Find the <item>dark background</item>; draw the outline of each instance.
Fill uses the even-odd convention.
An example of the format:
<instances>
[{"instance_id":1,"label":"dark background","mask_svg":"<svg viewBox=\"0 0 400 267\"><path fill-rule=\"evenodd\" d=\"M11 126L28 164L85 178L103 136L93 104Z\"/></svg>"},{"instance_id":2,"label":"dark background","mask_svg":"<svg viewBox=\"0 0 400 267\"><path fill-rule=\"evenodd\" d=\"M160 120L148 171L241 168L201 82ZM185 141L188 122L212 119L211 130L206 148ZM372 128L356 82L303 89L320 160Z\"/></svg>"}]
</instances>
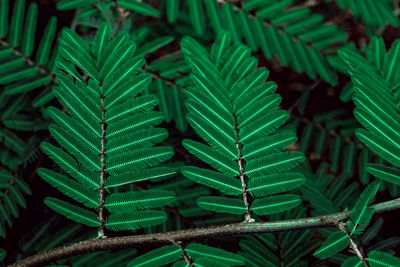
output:
<instances>
[{"instance_id":1,"label":"dark background","mask_svg":"<svg viewBox=\"0 0 400 267\"><path fill-rule=\"evenodd\" d=\"M67 225L72 225L69 221L44 206L43 201L44 197L49 196L63 198L61 194L38 177L34 171L40 166L53 166L49 158L41 154L38 161L30 165L24 175L24 179L30 184L33 194L26 198L28 206L25 210L21 209L19 218L14 220L13 228L7 230L7 239L0 240L0 246L7 251L19 251L18 242L25 236L31 234L34 228L54 216L58 217L55 227L60 229ZM282 109L293 109L293 114L299 116L295 108L298 98L305 87L316 84L304 74L298 73L289 68L283 67L273 60L269 62L259 53L259 66L266 66L271 72L269 80L276 82L278 86L277 92L282 96ZM339 84L333 87L323 81L319 82L311 92L306 109L305 115L300 115L311 121L314 115L325 112L340 109L348 110L348 116L352 117L353 103L342 103L339 98L340 91L349 80L346 76L340 74ZM327 4L320 0L321 3L314 6L315 11L322 13L337 25L343 27L348 34L349 40L354 42L358 48L368 42L364 27L361 23L357 23L345 12L336 7L335 4ZM38 24L36 34L36 44L40 39L50 16L57 16L58 32L64 27L69 27L74 15L74 11L58 11L55 7L55 3L50 0L27 0L27 7L29 2L37 2L39 7ZM400 236L400 214L397 210L374 216L374 220L381 216L384 220L384 226L380 232L380 236L384 238L395 236ZM388 26L383 34L386 45L390 46L393 41L400 37L400 30L392 26ZM174 124L163 124L171 134L172 138L183 138L176 132ZM391 199L386 190L385 191L378 194L376 201L378 202ZM172 51L161 50L149 59L156 58ZM150 18L137 21L140 24L155 22ZM313 168L317 167L321 161L311 161ZM173 51L177 50L178 44L175 40L176 44L171 45ZM185 137L191 137L192 131L185 132ZM182 160L183 155L177 152L177 158ZM329 159L329 155L324 155L322 159ZM84 227L80 230L84 232L89 229ZM54 105L58 105L55 101Z\"/></svg>"}]
</instances>

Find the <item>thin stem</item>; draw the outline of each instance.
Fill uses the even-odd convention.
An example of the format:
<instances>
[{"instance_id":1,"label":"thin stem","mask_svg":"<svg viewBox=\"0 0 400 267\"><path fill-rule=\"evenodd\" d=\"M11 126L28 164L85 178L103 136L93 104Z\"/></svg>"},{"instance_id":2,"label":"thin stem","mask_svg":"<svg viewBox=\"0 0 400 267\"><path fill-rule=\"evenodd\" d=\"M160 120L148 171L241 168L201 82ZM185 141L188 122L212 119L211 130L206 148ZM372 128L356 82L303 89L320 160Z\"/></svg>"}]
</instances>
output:
<instances>
[{"instance_id":1,"label":"thin stem","mask_svg":"<svg viewBox=\"0 0 400 267\"><path fill-rule=\"evenodd\" d=\"M117 20L115 24L116 31L118 31L123 21L129 17L131 13L130 11L120 7L117 1L114 2L115 6L115 7L119 15L118 16Z\"/></svg>"},{"instance_id":2,"label":"thin stem","mask_svg":"<svg viewBox=\"0 0 400 267\"><path fill-rule=\"evenodd\" d=\"M99 195L99 202L98 211L99 219L100 223L98 231L98 238L105 238L104 230L105 226L104 212L105 200L104 202L105 196L104 197L105 191L105 176L106 172L105 170L106 166L105 159L105 144L106 128L105 117L104 100L104 96L102 93L100 96L101 102L102 120L100 123L102 128L101 143L101 151L100 155L101 161L100 178Z\"/></svg>"},{"instance_id":3,"label":"thin stem","mask_svg":"<svg viewBox=\"0 0 400 267\"><path fill-rule=\"evenodd\" d=\"M190 257L187 254L184 248L181 245L182 257L186 263L187 266L194 266L192 261Z\"/></svg>"},{"instance_id":4,"label":"thin stem","mask_svg":"<svg viewBox=\"0 0 400 267\"><path fill-rule=\"evenodd\" d=\"M57 82L50 71L45 68L45 67L41 65L37 65L31 58L25 55L15 47L11 47L11 44L2 39L0 39L0 45L5 47L9 47L12 48L13 53L17 56L24 58L25 63L31 66L36 66L41 74L46 74L50 76L52 83L58 84L57 83Z\"/></svg>"},{"instance_id":5,"label":"thin stem","mask_svg":"<svg viewBox=\"0 0 400 267\"><path fill-rule=\"evenodd\" d=\"M174 242L192 240L202 238L211 238L221 236L274 232L330 226L335 226L332 220L343 221L347 219L349 215L348 211L328 215L322 216L289 220L271 222L249 223L237 223L225 225L190 229L161 233L148 234L106 238L102 239L93 239L56 248L31 256L20 261L10 266L36 266L41 265L71 256L100 251L112 250L130 248L145 244L150 245L155 245L170 244ZM379 213L400 208L400 198L373 205L375 212Z\"/></svg>"},{"instance_id":6,"label":"thin stem","mask_svg":"<svg viewBox=\"0 0 400 267\"><path fill-rule=\"evenodd\" d=\"M341 222L337 222L337 226L339 230L346 234L349 240L350 244L350 248L353 250L357 257L359 257L362 262L368 267L369 267L369 265L366 258L362 255L362 253L358 248L357 244L355 243L346 229L343 223Z\"/></svg>"},{"instance_id":7,"label":"thin stem","mask_svg":"<svg viewBox=\"0 0 400 267\"><path fill-rule=\"evenodd\" d=\"M167 85L171 85L170 86L179 88L181 91L185 91L185 88L182 86L176 83L177 82L173 79L167 78L163 76L162 76L156 72L151 70L147 68L144 68L145 72L150 73L153 79L159 79L164 80Z\"/></svg>"},{"instance_id":8,"label":"thin stem","mask_svg":"<svg viewBox=\"0 0 400 267\"><path fill-rule=\"evenodd\" d=\"M242 144L240 143L238 122L236 116L234 116L235 120L235 124L234 128L236 135L236 145L238 153L238 157L237 160L239 167L239 177L241 182L243 199L245 206L246 210L245 217L245 222L254 222L255 220L251 218L251 209L250 204L248 198L248 192L247 185L245 181L245 177L244 166L245 162L242 155Z\"/></svg>"},{"instance_id":9,"label":"thin stem","mask_svg":"<svg viewBox=\"0 0 400 267\"><path fill-rule=\"evenodd\" d=\"M187 266L194 266L193 261L191 258L187 253L184 247L183 247L181 242L179 242L178 245L179 245L182 252L182 257L184 261L185 261Z\"/></svg>"},{"instance_id":10,"label":"thin stem","mask_svg":"<svg viewBox=\"0 0 400 267\"><path fill-rule=\"evenodd\" d=\"M182 251L182 259L186 262L186 266L194 266L193 264L193 260L191 258L187 253L185 249L182 244L182 241L176 241L172 239L168 241L174 245L179 246L181 251Z\"/></svg>"}]
</instances>

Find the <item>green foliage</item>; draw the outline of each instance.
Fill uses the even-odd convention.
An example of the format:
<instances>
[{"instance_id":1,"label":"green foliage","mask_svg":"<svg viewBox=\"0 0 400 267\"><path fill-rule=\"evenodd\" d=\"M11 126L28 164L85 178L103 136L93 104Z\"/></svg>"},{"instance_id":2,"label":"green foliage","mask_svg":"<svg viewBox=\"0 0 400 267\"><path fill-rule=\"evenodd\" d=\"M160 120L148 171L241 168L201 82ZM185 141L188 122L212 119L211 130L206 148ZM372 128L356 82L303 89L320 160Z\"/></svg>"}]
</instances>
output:
<instances>
[{"instance_id":1,"label":"green foliage","mask_svg":"<svg viewBox=\"0 0 400 267\"><path fill-rule=\"evenodd\" d=\"M249 191L253 196L263 197L278 192L284 192L298 187L305 181L299 173L285 173L300 164L304 159L303 154L298 152L280 152L285 147L282 143L288 144L288 135L275 132L287 119L287 113L277 110L279 101L271 101L275 96L273 90L275 86L264 81L268 76L268 70L255 68L255 59L249 56L249 49L241 45L232 45L230 33L226 32L220 35L209 53L192 39L187 38L182 41L183 51L192 70L191 78L194 86L187 89L188 98L186 105L189 111L187 118L189 123L200 136L207 142L209 146L190 140L184 140L183 145L190 152L220 172L216 172L196 167L184 167L182 171L183 175L197 182L234 196L239 196L242 190L244 203L236 198L218 197L202 197L197 200L197 204L202 208L213 211L235 214L243 214L251 207L247 206L247 182ZM300 204L302 199L295 195L280 195L255 200L251 208L258 215L265 215L288 210ZM273 192L267 190L261 191L260 187L277 187ZM280 175L279 185L272 179L272 175ZM293 182L293 176L301 178ZM294 141L292 135L289 140Z\"/></svg>"},{"instance_id":2,"label":"green foliage","mask_svg":"<svg viewBox=\"0 0 400 267\"><path fill-rule=\"evenodd\" d=\"M180 259L181 255L182 252L180 247L175 245L170 245L172 246L164 246L160 248L151 251L136 258L127 265L129 266L160 266L170 264Z\"/></svg>"},{"instance_id":3,"label":"green foliage","mask_svg":"<svg viewBox=\"0 0 400 267\"><path fill-rule=\"evenodd\" d=\"M154 175L165 176L173 174L173 169L165 167L159 168L154 166L170 158L174 152L167 146L154 147L155 144L163 140L167 134L165 130L153 127L161 122L163 117L160 113L152 110L157 103L156 98L149 96L138 96L150 82L150 76L143 74L137 74L143 64L143 60L134 56L135 45L127 40L124 32L111 39L109 26L103 25L98 31L91 45L89 45L72 31L64 30L60 43L60 56L57 62L59 69L57 81L59 86L54 89L57 97L67 110L66 114L51 106L47 111L57 125L52 125L49 130L56 141L64 148L66 152L49 143L43 143L42 148L64 171L71 175L73 179L59 173L46 169L39 169L38 174L46 181L68 196L92 210L85 209L57 199L48 198L44 201L48 206L72 220L91 226L101 226L104 222L94 210L106 208L110 213L105 224L110 230L132 230L160 223L166 219L166 213L154 209L175 201L175 194L166 190L126 191L127 192L105 191L105 187L113 188L129 183L151 179ZM73 67L75 64L90 77L86 80ZM141 176L134 179L128 176L135 177L135 172ZM91 56L87 57L88 52Z\"/></svg>"},{"instance_id":4,"label":"green foliage","mask_svg":"<svg viewBox=\"0 0 400 267\"><path fill-rule=\"evenodd\" d=\"M292 67L295 71L307 73L313 79L318 75L324 80L332 84L337 84L337 77L328 64L324 56L324 51L329 50L331 45L344 42L347 37L345 33L335 26L322 23L324 19L322 15L312 13L309 8L302 6L296 6L295 1L260 1L246 0L240 6L227 2L220 3L210 0L201 2L195 1L182 2L178 1L167 1L165 12L169 23L177 24L185 22L192 24L192 29L185 30L199 38L208 38L207 26L211 28L216 36L222 29L231 32L233 42L243 42L254 51L261 50L266 58L271 59L275 55L282 65Z\"/></svg>"},{"instance_id":5,"label":"green foliage","mask_svg":"<svg viewBox=\"0 0 400 267\"><path fill-rule=\"evenodd\" d=\"M137 1L120 0L118 3L122 8L126 8L133 11L143 15L153 16L156 17L160 17L160 12L149 5L148 4Z\"/></svg>"},{"instance_id":6,"label":"green foliage","mask_svg":"<svg viewBox=\"0 0 400 267\"><path fill-rule=\"evenodd\" d=\"M349 217L348 226L350 233L358 235L363 233L363 231L370 221L372 217L374 212L374 208L368 206L373 202L376 193L380 185L379 183L373 182L366 188L360 196L355 205Z\"/></svg>"},{"instance_id":7,"label":"green foliage","mask_svg":"<svg viewBox=\"0 0 400 267\"><path fill-rule=\"evenodd\" d=\"M163 266L175 263L173 266L186 266L187 262L180 260L184 254L190 262L196 266L243 266L245 260L242 256L234 254L225 250L197 243L191 243L185 247L181 247L177 245L165 246L151 251L138 257L129 263L128 266Z\"/></svg>"},{"instance_id":8,"label":"green foliage","mask_svg":"<svg viewBox=\"0 0 400 267\"><path fill-rule=\"evenodd\" d=\"M333 233L332 233L322 245L313 255L319 258L324 259L325 259L335 254L336 254L346 248L349 244L349 240L347 234L341 231L337 231Z\"/></svg>"},{"instance_id":9,"label":"green foliage","mask_svg":"<svg viewBox=\"0 0 400 267\"><path fill-rule=\"evenodd\" d=\"M338 226L339 230L332 233L328 236L326 240L319 249L315 251L313 255L321 259L325 259L331 257L336 254L348 247L352 239L352 235L358 235L362 234L364 230L369 224L374 213L374 208L369 206L373 200L378 189L380 185L378 182L373 182L366 188L358 199L356 203L351 211L347 224L347 230L344 225ZM346 264L350 264L353 260L349 260ZM341 222L335 222L339 224Z\"/></svg>"},{"instance_id":10,"label":"green foliage","mask_svg":"<svg viewBox=\"0 0 400 267\"><path fill-rule=\"evenodd\" d=\"M59 246L54 257L47 263L59 266L399 266L396 256L400 240L395 229L381 229L395 225L394 216L380 216L380 212L398 208L397 198L400 194L399 57L398 0L335 0L315 1L285 0L205 1L105 0L58 0L50 1L0 0L0 196L0 258L6 265ZM89 249L79 247L83 244L95 245ZM373 205L375 194L380 203Z\"/></svg>"},{"instance_id":11,"label":"green foliage","mask_svg":"<svg viewBox=\"0 0 400 267\"><path fill-rule=\"evenodd\" d=\"M400 259L389 254L384 252L378 251L372 251L368 253L368 264L372 267L393 266L398 266L400 263ZM365 264L357 257L350 257L341 265L342 267L351 266L362 266Z\"/></svg>"},{"instance_id":12,"label":"green foliage","mask_svg":"<svg viewBox=\"0 0 400 267\"><path fill-rule=\"evenodd\" d=\"M242 42L250 47L255 52L260 50L268 60L276 56L282 65L292 67L295 71L307 73L314 80L317 74L324 80L332 84L337 84L337 76L328 63L325 56L325 52L329 52L338 44L342 44L347 38L346 34L339 28L324 22L324 17L320 14L312 13L310 8L300 5L296 5L295 1L259 1L247 0L240 6L227 2L221 4L214 0L200 1L185 1L173 0L160 4L155 8L143 2L129 1L119 1L118 5L137 14L159 17L161 13L165 13L167 17L168 27L174 26L175 30L183 35L189 34L201 39L214 39L221 30L229 31L234 42ZM87 9L93 16L93 9L88 9L92 4L98 8L101 4L111 13L109 9L112 5L107 6L108 1L69 1L59 3L58 8L63 9L80 8ZM192 24L188 27L180 24ZM213 34L206 30L212 29Z\"/></svg>"},{"instance_id":13,"label":"green foliage","mask_svg":"<svg viewBox=\"0 0 400 267\"><path fill-rule=\"evenodd\" d=\"M400 43L396 41L386 55L384 45L381 39L374 39L372 44L376 49L369 56L370 60L375 63L373 65L357 53L347 50L341 52L341 56L348 64L350 68L350 72L354 86L354 100L356 107L354 114L356 118L366 129L358 129L356 133L357 137L370 149L395 167L400 166L400 163L396 155L398 148L399 140L398 131L400 118L398 114L396 95L393 91L393 86L398 81L397 68L395 63L397 59L398 50ZM375 164L367 164L367 170L383 180L396 183L395 169Z\"/></svg>"},{"instance_id":14,"label":"green foliage","mask_svg":"<svg viewBox=\"0 0 400 267\"><path fill-rule=\"evenodd\" d=\"M36 33L38 10L36 2L27 7L24 0L13 1L3 0L0 3L0 85L1 89L0 100L0 146L1 154L0 163L9 170L14 171L32 161L37 159L39 153L37 147L40 140L40 131L47 130L48 122L43 118L41 110L35 109L36 101L31 91L35 89L52 83L52 73L53 61L50 57L54 57L56 50L52 49L56 27L56 18L52 16L42 36L40 41L34 41L40 35Z\"/></svg>"},{"instance_id":15,"label":"green foliage","mask_svg":"<svg viewBox=\"0 0 400 267\"><path fill-rule=\"evenodd\" d=\"M398 26L399 22L398 18L393 14L392 7L393 3L399 1L395 0L372 1L370 0L363 1L353 0L334 0L340 8L344 10L349 8L355 17L359 18L368 26L384 26L389 23ZM333 0L325 0L329 2Z\"/></svg>"},{"instance_id":16,"label":"green foliage","mask_svg":"<svg viewBox=\"0 0 400 267\"><path fill-rule=\"evenodd\" d=\"M371 251L368 255L368 262L370 263L371 267L386 266L396 266L400 264L400 259L389 254L384 252L375 251Z\"/></svg>"},{"instance_id":17,"label":"green foliage","mask_svg":"<svg viewBox=\"0 0 400 267\"><path fill-rule=\"evenodd\" d=\"M55 211L63 215L67 218L72 220L76 222L84 224L88 226L97 227L100 225L98 221L97 217L95 213L64 201L57 199L49 197L44 200L45 204Z\"/></svg>"},{"instance_id":18,"label":"green foliage","mask_svg":"<svg viewBox=\"0 0 400 267\"><path fill-rule=\"evenodd\" d=\"M4 169L0 171L0 215L0 237L6 237L6 222L9 227L13 226L12 225L12 217L16 218L19 217L18 207L26 208L27 206L24 195L30 195L32 192L28 185L16 173L14 174Z\"/></svg>"},{"instance_id":19,"label":"green foliage","mask_svg":"<svg viewBox=\"0 0 400 267\"><path fill-rule=\"evenodd\" d=\"M24 165L36 157L37 148L40 138L38 138L39 132L48 128L48 122L44 120L37 114L31 114L35 111L29 105L29 95L20 95L14 98L6 95L4 90L0 97L0 119L2 122L0 129L0 138L1 156L0 160L3 165L12 170L16 170L19 166Z\"/></svg>"},{"instance_id":20,"label":"green foliage","mask_svg":"<svg viewBox=\"0 0 400 267\"><path fill-rule=\"evenodd\" d=\"M206 257L211 260L225 264L229 266L240 266L244 264L244 260L243 257L234 254L230 252L224 251L224 250L212 247L197 243L190 243L185 249L186 253L192 258L196 261L196 259L204 257Z\"/></svg>"},{"instance_id":21,"label":"green foliage","mask_svg":"<svg viewBox=\"0 0 400 267\"><path fill-rule=\"evenodd\" d=\"M0 3L0 15L3 19L0 23L0 37L2 41L0 44L0 75L1 73L0 85L5 85L6 94L9 95L28 92L37 88L52 83L51 77L53 66L53 60L50 59L54 56L55 50L51 49L53 45L57 23L57 19L53 16L49 22L37 49L35 59L31 58L35 49L35 35L38 12L37 4L32 2L27 9L24 0L20 0L14 1L11 17L11 22L8 24L8 16L10 4L8 0L2 0ZM25 16L25 10L27 10L27 14Z\"/></svg>"},{"instance_id":22,"label":"green foliage","mask_svg":"<svg viewBox=\"0 0 400 267\"><path fill-rule=\"evenodd\" d=\"M292 266L298 264L306 265L306 262L301 259L317 248L321 243L317 240L312 240L315 231L311 229L306 230L299 230L287 232L283 232L276 234L268 233L253 235L249 235L242 239L239 244L241 250L239 254L246 258L246 266L278 266L282 265L287 266ZM306 209L299 207L286 212L273 215L272 220L284 220L290 218L301 218L306 216Z\"/></svg>"}]
</instances>

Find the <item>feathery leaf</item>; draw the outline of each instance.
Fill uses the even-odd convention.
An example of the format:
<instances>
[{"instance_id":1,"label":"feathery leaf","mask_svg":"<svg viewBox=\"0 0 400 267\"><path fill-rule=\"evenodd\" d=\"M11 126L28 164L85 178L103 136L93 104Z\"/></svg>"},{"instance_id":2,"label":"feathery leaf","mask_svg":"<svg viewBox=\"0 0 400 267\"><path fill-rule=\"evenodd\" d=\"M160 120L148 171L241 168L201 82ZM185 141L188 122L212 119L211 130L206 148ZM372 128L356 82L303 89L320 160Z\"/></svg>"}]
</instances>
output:
<instances>
[{"instance_id":1,"label":"feathery leaf","mask_svg":"<svg viewBox=\"0 0 400 267\"><path fill-rule=\"evenodd\" d=\"M145 190L143 191L134 191L123 193L114 193L109 196L105 201L106 208L112 212L121 213L127 210L139 210L155 208L161 207L169 204L177 200L174 192L163 190Z\"/></svg>"},{"instance_id":2,"label":"feathery leaf","mask_svg":"<svg viewBox=\"0 0 400 267\"><path fill-rule=\"evenodd\" d=\"M107 219L106 223L106 227L111 230L117 231L126 230L134 230L151 226L159 224L167 220L167 216L165 212L153 210L144 210L144 211L124 213L115 213L110 215Z\"/></svg>"},{"instance_id":3,"label":"feathery leaf","mask_svg":"<svg viewBox=\"0 0 400 267\"><path fill-rule=\"evenodd\" d=\"M360 196L353 208L350 214L348 224L349 229L351 233L356 234L362 234L363 231L369 223L373 215L374 211L374 207L368 207L373 201L378 190L381 184L377 182L370 183Z\"/></svg>"},{"instance_id":4,"label":"feathery leaf","mask_svg":"<svg viewBox=\"0 0 400 267\"><path fill-rule=\"evenodd\" d=\"M93 191L88 190L84 187L65 176L48 169L40 168L37 171L38 175L47 182L59 190L63 193L90 208L97 208L98 204L98 194Z\"/></svg>"},{"instance_id":5,"label":"feathery leaf","mask_svg":"<svg viewBox=\"0 0 400 267\"><path fill-rule=\"evenodd\" d=\"M92 212L87 210L71 204L67 202L62 201L58 199L47 197L44 201L45 204L55 211L63 215L67 218L79 223L80 223L93 227L97 227L99 226L99 222L97 216Z\"/></svg>"},{"instance_id":6,"label":"feathery leaf","mask_svg":"<svg viewBox=\"0 0 400 267\"><path fill-rule=\"evenodd\" d=\"M321 259L325 259L330 257L338 253L346 248L349 244L349 240L345 232L340 231L336 231L329 235L329 236L319 249L315 251L313 255Z\"/></svg>"},{"instance_id":7,"label":"feathery leaf","mask_svg":"<svg viewBox=\"0 0 400 267\"><path fill-rule=\"evenodd\" d=\"M226 176L218 172L213 171L200 168L192 166L184 166L181 171L184 176L196 182L210 187L218 190L225 194L236 196L242 194L242 190L240 181L238 179Z\"/></svg>"},{"instance_id":8,"label":"feathery leaf","mask_svg":"<svg viewBox=\"0 0 400 267\"><path fill-rule=\"evenodd\" d=\"M368 172L369 173L382 180L399 185L400 185L400 170L390 167L378 164L373 164L369 163L371 164L367 164L366 168Z\"/></svg>"},{"instance_id":9,"label":"feathery leaf","mask_svg":"<svg viewBox=\"0 0 400 267\"><path fill-rule=\"evenodd\" d=\"M305 177L301 173L295 172L287 172L285 173L275 174L264 176L254 178L249 181L248 185L249 191L253 196L258 197L266 196L289 191L296 188L301 186L305 181Z\"/></svg>"},{"instance_id":10,"label":"feathery leaf","mask_svg":"<svg viewBox=\"0 0 400 267\"><path fill-rule=\"evenodd\" d=\"M382 267L395 266L399 266L400 264L400 258L393 256L385 252L377 251L376 252L375 250L368 253L368 261L371 266L372 267Z\"/></svg>"},{"instance_id":11,"label":"feathery leaf","mask_svg":"<svg viewBox=\"0 0 400 267\"><path fill-rule=\"evenodd\" d=\"M242 256L234 254L225 250L197 243L190 243L186 248L185 250L188 254L189 256L194 258L195 260L199 258L205 257L230 266L239 266L245 264L244 259Z\"/></svg>"},{"instance_id":12,"label":"feathery leaf","mask_svg":"<svg viewBox=\"0 0 400 267\"><path fill-rule=\"evenodd\" d=\"M258 215L268 215L292 209L301 204L301 199L298 195L290 194L282 194L284 195L279 195L262 198L254 200L252 207L253 212Z\"/></svg>"},{"instance_id":13,"label":"feathery leaf","mask_svg":"<svg viewBox=\"0 0 400 267\"><path fill-rule=\"evenodd\" d=\"M247 169L246 173L250 178L264 175L268 175L276 173L280 173L292 169L302 163L305 159L304 155L300 152L283 152L271 154L268 156L258 159L253 160L248 162L246 168Z\"/></svg>"},{"instance_id":14,"label":"feathery leaf","mask_svg":"<svg viewBox=\"0 0 400 267\"><path fill-rule=\"evenodd\" d=\"M149 266L160 266L170 264L180 259L181 257L182 252L180 247L175 245L171 245L169 246L164 246L160 248L156 249L153 250L140 256L135 258L133 261L129 262L127 266L130 267Z\"/></svg>"},{"instance_id":15,"label":"feathery leaf","mask_svg":"<svg viewBox=\"0 0 400 267\"><path fill-rule=\"evenodd\" d=\"M197 205L203 209L217 212L233 214L239 214L237 215L243 214L246 210L243 201L235 198L218 197L212 196L208 196L210 197L201 197L197 199Z\"/></svg>"}]
</instances>

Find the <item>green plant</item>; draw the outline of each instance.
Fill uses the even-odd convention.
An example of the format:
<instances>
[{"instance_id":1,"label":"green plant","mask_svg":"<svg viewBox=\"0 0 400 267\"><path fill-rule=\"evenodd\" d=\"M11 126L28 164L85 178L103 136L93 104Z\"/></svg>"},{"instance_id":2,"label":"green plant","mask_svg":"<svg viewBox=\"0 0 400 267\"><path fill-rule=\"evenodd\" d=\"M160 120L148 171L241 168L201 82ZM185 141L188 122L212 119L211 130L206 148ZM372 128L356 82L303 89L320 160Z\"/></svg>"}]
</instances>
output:
<instances>
[{"instance_id":1,"label":"green plant","mask_svg":"<svg viewBox=\"0 0 400 267\"><path fill-rule=\"evenodd\" d=\"M275 132L288 119L288 113L276 109L282 99L272 91L277 87L274 83L265 83L268 73L267 69L255 69L257 60L249 56L251 51L243 45L232 45L230 34L222 33L211 48L210 54L192 39L183 39L181 46L192 69L191 77L194 87L185 90L188 97L186 104L189 111L187 117L189 123L202 138L207 142L209 146L190 140L183 140L183 145L188 151L220 172L216 172L192 166L186 166L182 168L183 175L197 182L218 190L227 195L240 196L241 200L223 197L200 197L196 202L202 208L213 211L236 214L245 214L245 222L252 221L251 212L260 215L267 215L291 209L300 204L301 200L298 196L291 194L274 195L301 186L305 179L301 174L289 171L304 161L304 156L298 152L282 152L287 146L295 141L296 137L290 132ZM250 195L257 199L250 202Z\"/></svg>"},{"instance_id":2,"label":"green plant","mask_svg":"<svg viewBox=\"0 0 400 267\"><path fill-rule=\"evenodd\" d=\"M166 190L155 190L118 192L115 188L134 182L169 176L175 173L174 168L164 167L149 168L163 162L173 155L172 148L164 146L153 147L168 136L164 129L153 128L163 120L161 112L151 111L157 103L157 98L153 96L138 96L150 83L150 74L137 74L143 64L143 59L134 55L135 45L127 41L127 36L121 33L110 40L110 27L104 24L98 30L91 46L89 46L73 32L65 30L60 41L61 59L57 62L60 72L57 76L58 87L54 89L57 97L66 107L67 115L52 107L48 108L49 115L58 124L50 126L49 131L53 137L69 154L47 142L41 144L42 150L60 166L64 171L72 176L74 180L48 169L40 168L37 173L46 181L63 193L89 208L96 209L96 213L54 198L45 198L46 205L74 221L94 227L99 227L99 237L104 237L104 228L115 230L133 230L160 223L166 220L166 213L150 209L161 207L176 200L174 193ZM81 71L86 73L88 77L83 78L74 67L74 62ZM111 213L106 218L106 212Z\"/></svg>"},{"instance_id":3,"label":"green plant","mask_svg":"<svg viewBox=\"0 0 400 267\"><path fill-rule=\"evenodd\" d=\"M395 227L400 203L400 159L399 70L400 42L389 37L391 31L399 34L397 1L316 1L284 0L206 1L66 0L41 2L0 0L0 209L0 265L29 266L49 264L83 266L399 266L398 250L400 237Z\"/></svg>"}]
</instances>

